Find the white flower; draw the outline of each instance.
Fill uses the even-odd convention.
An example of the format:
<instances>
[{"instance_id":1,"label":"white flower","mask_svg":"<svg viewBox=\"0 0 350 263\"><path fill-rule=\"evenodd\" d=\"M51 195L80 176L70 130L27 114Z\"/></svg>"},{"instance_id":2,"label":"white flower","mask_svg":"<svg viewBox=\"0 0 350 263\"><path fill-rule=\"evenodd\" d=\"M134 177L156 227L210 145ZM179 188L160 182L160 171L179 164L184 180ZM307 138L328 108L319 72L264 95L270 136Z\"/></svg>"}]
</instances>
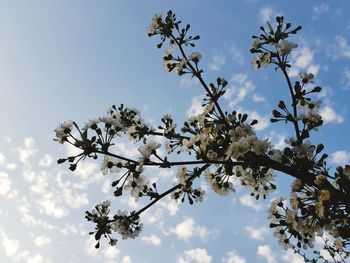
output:
<instances>
[{"instance_id":1,"label":"white flower","mask_svg":"<svg viewBox=\"0 0 350 263\"><path fill-rule=\"evenodd\" d=\"M336 250L340 250L343 249L344 246L343 243L340 238L337 238L334 242L334 246Z\"/></svg>"},{"instance_id":2,"label":"white flower","mask_svg":"<svg viewBox=\"0 0 350 263\"><path fill-rule=\"evenodd\" d=\"M190 55L190 59L194 61L195 62L199 62L197 61L201 60L202 56L201 53L197 52L192 52Z\"/></svg>"},{"instance_id":3,"label":"white flower","mask_svg":"<svg viewBox=\"0 0 350 263\"><path fill-rule=\"evenodd\" d=\"M236 159L241 156L242 156L249 151L250 146L246 138L244 136L237 141L230 144L226 152L226 156L227 154L226 160L230 158L231 157L235 159Z\"/></svg>"},{"instance_id":4,"label":"white flower","mask_svg":"<svg viewBox=\"0 0 350 263\"><path fill-rule=\"evenodd\" d=\"M70 133L72 129L74 124L73 121L67 121L62 123L54 130L56 134L56 140L60 143L64 143L67 139L68 134Z\"/></svg>"},{"instance_id":5,"label":"white flower","mask_svg":"<svg viewBox=\"0 0 350 263\"><path fill-rule=\"evenodd\" d=\"M182 165L180 166L179 166L176 176L178 179L179 183L183 185L184 186L186 185L187 175L187 170L186 166Z\"/></svg>"},{"instance_id":6,"label":"white flower","mask_svg":"<svg viewBox=\"0 0 350 263\"><path fill-rule=\"evenodd\" d=\"M94 118L89 120L85 123L85 126L81 129L83 130L87 130L91 128L93 129L97 128L97 124L100 123L100 119L98 118Z\"/></svg>"},{"instance_id":7,"label":"white flower","mask_svg":"<svg viewBox=\"0 0 350 263\"><path fill-rule=\"evenodd\" d=\"M186 65L188 61L184 58L182 58L177 64L174 70L178 75L182 75L183 72L186 67Z\"/></svg>"},{"instance_id":8,"label":"white flower","mask_svg":"<svg viewBox=\"0 0 350 263\"><path fill-rule=\"evenodd\" d=\"M155 33L155 30L159 28L159 22L158 24L159 19L163 18L162 17L162 14L158 13L156 14L152 17L152 21L150 25L148 27L148 34L152 35L153 34Z\"/></svg>"},{"instance_id":9,"label":"white flower","mask_svg":"<svg viewBox=\"0 0 350 263\"><path fill-rule=\"evenodd\" d=\"M150 157L154 151L160 147L162 145L159 143L154 141L150 141L145 145L138 148L138 150L141 154L144 159L146 159Z\"/></svg>"},{"instance_id":10,"label":"white flower","mask_svg":"<svg viewBox=\"0 0 350 263\"><path fill-rule=\"evenodd\" d=\"M294 43L292 43L286 40L281 40L276 46L277 50L280 54L285 55L289 54L292 50L293 49L298 47L298 45Z\"/></svg>"},{"instance_id":11,"label":"white flower","mask_svg":"<svg viewBox=\"0 0 350 263\"><path fill-rule=\"evenodd\" d=\"M271 59L271 53L269 52L265 53L261 53L259 56L260 62L262 64L260 65L265 67L270 63Z\"/></svg>"},{"instance_id":12,"label":"white flower","mask_svg":"<svg viewBox=\"0 0 350 263\"><path fill-rule=\"evenodd\" d=\"M306 83L314 83L313 78L314 78L314 74L313 73L309 73L309 74L304 72L300 72L299 75L299 76L305 84Z\"/></svg>"},{"instance_id":13,"label":"white flower","mask_svg":"<svg viewBox=\"0 0 350 263\"><path fill-rule=\"evenodd\" d=\"M181 148L179 148L183 151L187 150L195 143L197 139L196 136L192 136L189 140L187 139L183 139L181 143L182 143Z\"/></svg>"},{"instance_id":14,"label":"white flower","mask_svg":"<svg viewBox=\"0 0 350 263\"><path fill-rule=\"evenodd\" d=\"M256 49L260 48L260 40L256 38L256 40L255 38L252 44L252 48L254 49Z\"/></svg>"},{"instance_id":15,"label":"white flower","mask_svg":"<svg viewBox=\"0 0 350 263\"><path fill-rule=\"evenodd\" d=\"M255 154L260 155L265 154L267 151L270 145L270 142L269 144L268 139L264 140L256 140L254 144L253 142L253 150ZM248 136L250 137L257 138L254 136Z\"/></svg>"},{"instance_id":16,"label":"white flower","mask_svg":"<svg viewBox=\"0 0 350 263\"><path fill-rule=\"evenodd\" d=\"M118 166L121 164L121 160L115 157L110 156L106 155L105 154L103 162L101 166L102 173L105 175L109 172L111 173L115 173L119 172L121 168Z\"/></svg>"},{"instance_id":17,"label":"white flower","mask_svg":"<svg viewBox=\"0 0 350 263\"><path fill-rule=\"evenodd\" d=\"M124 187L124 190L130 190L131 196L132 196L136 199L138 199L140 195L139 194L143 192L144 188L147 184L148 182L146 178L144 176L140 175L140 176L136 178L134 177L128 177L128 180Z\"/></svg>"}]
</instances>

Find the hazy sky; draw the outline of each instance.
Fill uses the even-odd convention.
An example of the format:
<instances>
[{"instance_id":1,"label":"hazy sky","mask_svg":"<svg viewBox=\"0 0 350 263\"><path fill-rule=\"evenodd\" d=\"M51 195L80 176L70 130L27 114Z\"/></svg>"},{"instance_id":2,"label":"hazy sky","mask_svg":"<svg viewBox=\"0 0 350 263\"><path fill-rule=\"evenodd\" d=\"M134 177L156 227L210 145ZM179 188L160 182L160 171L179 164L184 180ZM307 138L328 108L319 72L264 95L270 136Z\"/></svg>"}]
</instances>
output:
<instances>
[{"instance_id":1,"label":"hazy sky","mask_svg":"<svg viewBox=\"0 0 350 263\"><path fill-rule=\"evenodd\" d=\"M291 59L294 64L291 75L301 72L314 72L316 83L325 89L319 98L322 102L321 112L325 123L312 142L325 142L331 168L350 162L349 117L350 77L350 19L348 12L350 5L349 1L264 1L260 0L224 1L183 0L173 1L0 1L0 151L0 262L135 262L161 262L194 263L303 262L280 248L268 227L267 215L268 201L253 201L245 189L238 187L237 192L225 197L219 197L207 189L206 201L197 205L177 204L166 200L150 210L144 219L144 230L137 240L120 241L116 247L109 248L106 241L97 252L93 247L95 242L87 234L94 229L84 218L84 212L100 201L111 198L113 190L109 188L111 177L102 175L100 171L101 160L85 162L74 174L64 165L57 166L56 159L63 157L73 150L53 142L54 130L60 122L72 119L83 125L89 118L104 115L109 106L122 103L140 110L145 119L156 127L164 113L171 113L179 124L200 109L203 91L196 81L163 72L162 58L164 51L156 48L157 40L147 38L147 28L154 14L172 9L181 20L192 25L191 32L202 36L194 51L202 52L205 80L214 81L219 75L229 80L229 91L222 103L229 110L235 109L248 113L259 120L258 133L261 137L270 137L274 144L281 147L290 133L289 127L283 124L271 125L269 121L271 111L279 99L288 97L288 91L281 75L272 68L256 71L252 70L250 50L252 34L258 34L259 26L278 15L282 15L295 26L302 25L304 30L292 40L300 45ZM156 169L150 172L150 178L156 180L162 185L172 185L174 172L163 173ZM288 179L280 174L278 189L271 197L289 195ZM122 140L116 145L122 154L136 155L137 147ZM114 208L138 207L130 197L113 201Z\"/></svg>"}]
</instances>

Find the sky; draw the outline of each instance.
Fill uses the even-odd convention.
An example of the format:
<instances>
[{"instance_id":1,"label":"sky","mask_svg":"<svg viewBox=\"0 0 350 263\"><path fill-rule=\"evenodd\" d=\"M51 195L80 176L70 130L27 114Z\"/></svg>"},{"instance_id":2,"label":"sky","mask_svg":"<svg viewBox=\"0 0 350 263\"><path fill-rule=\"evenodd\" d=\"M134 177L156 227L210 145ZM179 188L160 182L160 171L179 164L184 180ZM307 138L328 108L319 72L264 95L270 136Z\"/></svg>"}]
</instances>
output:
<instances>
[{"instance_id":1,"label":"sky","mask_svg":"<svg viewBox=\"0 0 350 263\"><path fill-rule=\"evenodd\" d=\"M0 262L24 262L35 263L58 262L109 262L136 263L159 262L193 263L304 262L297 256L280 248L268 227L267 214L269 200L281 196L288 197L290 180L283 174L278 175L277 191L267 200L257 202L251 199L247 190L238 186L236 192L224 198L213 194L204 181L199 183L207 192L204 202L192 206L163 199L143 216L144 230L136 240L120 240L115 248L104 242L99 250L94 249L94 240L87 234L95 227L84 220L84 212L103 200L110 199L114 210L141 207L129 196L115 200L110 184L115 175L103 176L100 170L101 160L85 162L73 173L64 165L57 165L55 161L75 151L53 141L55 128L63 121L73 120L82 125L90 118L104 115L111 105L123 104L139 109L144 119L156 127L164 114L170 113L179 125L190 115L198 113L204 93L199 84L186 76L182 77L163 71L162 58L164 51L156 48L157 41L147 37L147 28L154 14L172 9L184 23L190 23L193 35L199 34L201 38L194 50L201 52L205 79L209 82L220 76L229 80L227 93L221 102L224 108L248 113L259 121L256 129L259 136L269 138L276 147L282 148L291 131L287 125L270 123L271 112L280 98L288 99L287 87L280 73L271 68L253 71L249 50L252 42L251 36L258 33L259 26L278 15L282 15L295 26L301 25L304 29L291 40L299 45L291 59L293 66L289 74L295 78L299 72L313 72L316 83L324 88L318 99L322 101L321 114L325 123L312 139L314 143L323 142L329 157L328 163L331 169L350 162L349 117L350 77L350 32L349 1L271 1L253 0L231 1L170 0L134 1L0 1L0 120ZM164 187L172 185L176 171L152 169L147 175ZM120 154L137 157L137 146L121 138L116 147Z\"/></svg>"}]
</instances>

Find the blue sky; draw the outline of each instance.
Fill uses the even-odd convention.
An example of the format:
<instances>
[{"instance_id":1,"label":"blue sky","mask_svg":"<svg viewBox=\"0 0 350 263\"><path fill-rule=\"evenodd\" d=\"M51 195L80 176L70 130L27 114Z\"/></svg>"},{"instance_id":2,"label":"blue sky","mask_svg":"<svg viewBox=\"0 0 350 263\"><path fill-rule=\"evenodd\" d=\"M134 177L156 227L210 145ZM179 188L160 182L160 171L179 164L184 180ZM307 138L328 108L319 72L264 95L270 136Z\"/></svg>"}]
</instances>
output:
<instances>
[{"instance_id":1,"label":"blue sky","mask_svg":"<svg viewBox=\"0 0 350 263\"><path fill-rule=\"evenodd\" d=\"M179 125L191 114L197 112L203 91L197 83L190 79L163 72L162 57L164 51L156 48L156 40L147 38L147 28L154 14L172 9L181 20L192 25L192 34L201 34L201 39L195 49L203 54L203 66L206 80L213 81L220 75L229 81L229 93L222 103L226 108L247 112L259 120L258 133L261 137L270 137L273 143L281 147L290 130L288 126L269 124L270 113L277 101L288 96L287 88L281 76L271 68L254 71L250 63L251 35L258 33L259 26L266 20L282 15L295 26L302 25L304 30L292 40L300 45L292 58L294 65L291 76L301 71L313 72L316 76L316 83L323 87L321 112L326 125L314 136L313 142L325 142L331 168L350 162L349 119L350 76L350 18L347 13L350 8L349 1L268 1L256 0L234 1L158 1L1 1L0 18L0 115L2 124L0 130L0 262L158 262L197 263L220 262L238 263L251 262L291 262L292 255L280 248L268 228L267 213L268 201L252 202L246 190L238 187L237 192L224 198L207 191L206 201L192 207L163 201L144 217L145 229L137 240L120 241L117 247L109 248L105 244L96 252L87 233L94 227L86 222L83 214L98 202L112 197L112 190L107 187L112 179L100 173L100 162L86 162L74 174L63 165L58 166L55 161L73 150L53 142L53 131L60 122L71 119L81 124L90 118L104 115L109 106L122 103L140 110L145 119L156 126L164 113L171 113ZM162 173L154 169L148 175L164 185L171 185L175 172ZM290 180L281 174L278 179L278 191L270 197L288 196ZM135 155L137 147L121 139L118 148L121 153ZM138 207L130 198L113 201L114 208ZM292 262L303 262L295 257Z\"/></svg>"}]
</instances>

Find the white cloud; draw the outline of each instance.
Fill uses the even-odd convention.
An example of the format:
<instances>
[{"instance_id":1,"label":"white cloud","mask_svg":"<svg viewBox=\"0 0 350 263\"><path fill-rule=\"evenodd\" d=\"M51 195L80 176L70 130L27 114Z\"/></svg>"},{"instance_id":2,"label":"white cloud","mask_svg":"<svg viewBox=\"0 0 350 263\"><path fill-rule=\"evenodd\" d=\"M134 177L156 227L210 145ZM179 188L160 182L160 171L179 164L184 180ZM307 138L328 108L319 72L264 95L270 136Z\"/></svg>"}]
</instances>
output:
<instances>
[{"instance_id":1,"label":"white cloud","mask_svg":"<svg viewBox=\"0 0 350 263\"><path fill-rule=\"evenodd\" d=\"M236 251L232 250L234 251L229 251L227 254L227 258L223 260L223 262L228 263L246 263L246 260L242 257L236 253Z\"/></svg>"},{"instance_id":2,"label":"white cloud","mask_svg":"<svg viewBox=\"0 0 350 263\"><path fill-rule=\"evenodd\" d=\"M282 13L278 11L274 8L272 7L266 6L262 8L261 9L259 14L260 14L261 21L264 23L268 21L270 21L269 22L274 20L276 16L278 16L282 15Z\"/></svg>"},{"instance_id":3,"label":"white cloud","mask_svg":"<svg viewBox=\"0 0 350 263\"><path fill-rule=\"evenodd\" d=\"M153 245L156 246L160 246L161 243L161 239L160 238L153 234L149 235L151 236L144 236L140 239L142 240L147 244Z\"/></svg>"},{"instance_id":4,"label":"white cloud","mask_svg":"<svg viewBox=\"0 0 350 263\"><path fill-rule=\"evenodd\" d=\"M6 196L9 192L11 189L11 185L12 183L10 178L8 174L2 171L0 171L0 196Z\"/></svg>"},{"instance_id":5,"label":"white cloud","mask_svg":"<svg viewBox=\"0 0 350 263\"><path fill-rule=\"evenodd\" d=\"M264 129L268 127L270 124L270 118L267 116L263 116L258 113L259 112L254 111L252 112L247 112L248 115L250 120L256 119L259 122L255 125L254 126L255 130L259 131Z\"/></svg>"},{"instance_id":6,"label":"white cloud","mask_svg":"<svg viewBox=\"0 0 350 263\"><path fill-rule=\"evenodd\" d=\"M35 141L33 138L27 137L24 141L24 148L21 147L17 150L19 155L19 158L21 162L25 162L31 157L39 150L35 148Z\"/></svg>"},{"instance_id":7,"label":"white cloud","mask_svg":"<svg viewBox=\"0 0 350 263\"><path fill-rule=\"evenodd\" d=\"M28 256L29 252L25 250L21 249L21 246L19 240L10 238L7 235L4 231L0 230L0 241L6 256L10 258L14 261L18 261L22 260L22 261Z\"/></svg>"},{"instance_id":8,"label":"white cloud","mask_svg":"<svg viewBox=\"0 0 350 263\"><path fill-rule=\"evenodd\" d=\"M28 257L27 262L28 263L40 263L44 262L44 259L42 255L40 254L36 254L36 255Z\"/></svg>"},{"instance_id":9,"label":"white cloud","mask_svg":"<svg viewBox=\"0 0 350 263\"><path fill-rule=\"evenodd\" d=\"M267 263L277 263L275 254L268 245L261 245L263 246L258 246L258 249L257 254L261 257L265 259Z\"/></svg>"},{"instance_id":10,"label":"white cloud","mask_svg":"<svg viewBox=\"0 0 350 263\"><path fill-rule=\"evenodd\" d=\"M197 78L186 75L180 78L180 86L188 88L191 88L196 86L199 85L199 82Z\"/></svg>"},{"instance_id":11,"label":"white cloud","mask_svg":"<svg viewBox=\"0 0 350 263\"><path fill-rule=\"evenodd\" d=\"M115 246L107 246L103 251L102 253L106 259L111 259L109 260L116 259L120 253L120 250Z\"/></svg>"},{"instance_id":12,"label":"white cloud","mask_svg":"<svg viewBox=\"0 0 350 263\"><path fill-rule=\"evenodd\" d=\"M245 229L246 232L250 238L257 240L264 240L264 236L268 233L268 229L265 227L255 228L251 226L247 226Z\"/></svg>"},{"instance_id":13,"label":"white cloud","mask_svg":"<svg viewBox=\"0 0 350 263\"><path fill-rule=\"evenodd\" d=\"M59 218L67 216L69 212L66 207L63 206L59 204L60 200L56 198L58 197L52 192L48 192L43 195L42 195L40 200L36 201L39 206L39 211L55 218Z\"/></svg>"},{"instance_id":14,"label":"white cloud","mask_svg":"<svg viewBox=\"0 0 350 263\"><path fill-rule=\"evenodd\" d=\"M5 156L1 153L0 154L0 165L5 165L6 161L6 160Z\"/></svg>"},{"instance_id":15,"label":"white cloud","mask_svg":"<svg viewBox=\"0 0 350 263\"><path fill-rule=\"evenodd\" d=\"M46 153L42 159L40 159L39 164L40 166L47 167L51 166L52 162L53 164L53 159L51 155L47 154Z\"/></svg>"},{"instance_id":16,"label":"white cloud","mask_svg":"<svg viewBox=\"0 0 350 263\"><path fill-rule=\"evenodd\" d=\"M323 3L319 5L313 7L313 11L318 14L321 14L327 12L329 10L329 6L327 4Z\"/></svg>"},{"instance_id":17,"label":"white cloud","mask_svg":"<svg viewBox=\"0 0 350 263\"><path fill-rule=\"evenodd\" d=\"M343 73L344 77L343 82L345 86L345 87L349 88L350 86L350 69L348 68L346 68Z\"/></svg>"},{"instance_id":18,"label":"white cloud","mask_svg":"<svg viewBox=\"0 0 350 263\"><path fill-rule=\"evenodd\" d=\"M344 118L338 114L337 114L333 108L329 106L324 106L320 111L320 115L321 115L324 122L325 123L342 123L344 120Z\"/></svg>"},{"instance_id":19,"label":"white cloud","mask_svg":"<svg viewBox=\"0 0 350 263\"><path fill-rule=\"evenodd\" d=\"M195 248L190 250L185 251L183 255L179 257L178 258L176 262L179 263L211 263L212 261L212 256L210 256L206 250L207 249L199 248Z\"/></svg>"},{"instance_id":20,"label":"white cloud","mask_svg":"<svg viewBox=\"0 0 350 263\"><path fill-rule=\"evenodd\" d=\"M201 113L202 113L204 108L202 106L203 101L203 97L201 95L193 98L192 99L190 108L186 111L188 117L193 115L197 115Z\"/></svg>"},{"instance_id":21,"label":"white cloud","mask_svg":"<svg viewBox=\"0 0 350 263\"><path fill-rule=\"evenodd\" d=\"M244 195L240 197L240 201L241 205L246 206L252 208L257 211L261 209L262 207L262 205L256 202L258 201L251 196L247 194L245 195Z\"/></svg>"},{"instance_id":22,"label":"white cloud","mask_svg":"<svg viewBox=\"0 0 350 263\"><path fill-rule=\"evenodd\" d=\"M293 65L292 67L289 71L289 76L292 77L296 77L301 72L312 73L316 76L318 74L320 67L320 65L313 62L314 56L314 54L308 46L304 45L304 46L297 48L292 54L291 64Z\"/></svg>"},{"instance_id":23,"label":"white cloud","mask_svg":"<svg viewBox=\"0 0 350 263\"><path fill-rule=\"evenodd\" d=\"M88 255L96 257L98 253L100 251L96 249L95 246L97 242L94 237L93 235L90 235L88 239L85 241L84 250Z\"/></svg>"},{"instance_id":24,"label":"white cloud","mask_svg":"<svg viewBox=\"0 0 350 263\"><path fill-rule=\"evenodd\" d=\"M239 65L242 66L244 63L244 58L242 54L235 45L232 45L230 49L230 52L234 61L235 62Z\"/></svg>"},{"instance_id":25,"label":"white cloud","mask_svg":"<svg viewBox=\"0 0 350 263\"><path fill-rule=\"evenodd\" d=\"M260 94L256 93L254 94L253 95L253 101L256 102L262 102L266 101L265 97Z\"/></svg>"},{"instance_id":26,"label":"white cloud","mask_svg":"<svg viewBox=\"0 0 350 263\"><path fill-rule=\"evenodd\" d=\"M40 247L48 244L51 243L51 239L49 237L42 235L38 236L34 239L34 244L38 247Z\"/></svg>"},{"instance_id":27,"label":"white cloud","mask_svg":"<svg viewBox=\"0 0 350 263\"><path fill-rule=\"evenodd\" d=\"M4 249L6 255L10 257L12 257L19 252L20 247L20 243L19 240L14 239L10 239L4 232L1 233L2 241L2 245Z\"/></svg>"},{"instance_id":28,"label":"white cloud","mask_svg":"<svg viewBox=\"0 0 350 263\"><path fill-rule=\"evenodd\" d=\"M255 87L246 74L235 74L232 78L232 85L229 89L228 87L226 94L224 96L225 99L230 99L234 94L234 98L229 103L230 108L233 108L237 106L237 104L245 99L247 95L251 94L254 91Z\"/></svg>"},{"instance_id":29,"label":"white cloud","mask_svg":"<svg viewBox=\"0 0 350 263\"><path fill-rule=\"evenodd\" d=\"M335 46L331 51L331 55L334 61L335 60L339 58L345 58L350 59L350 45L349 45L347 40L345 37L341 35L338 35L334 37L335 42Z\"/></svg>"},{"instance_id":30,"label":"white cloud","mask_svg":"<svg viewBox=\"0 0 350 263\"><path fill-rule=\"evenodd\" d=\"M14 162L11 162L6 164L6 168L11 171L11 170L15 170L17 166Z\"/></svg>"},{"instance_id":31,"label":"white cloud","mask_svg":"<svg viewBox=\"0 0 350 263\"><path fill-rule=\"evenodd\" d=\"M132 263L131 257L129 256L124 256L122 262L123 263Z\"/></svg>"},{"instance_id":32,"label":"white cloud","mask_svg":"<svg viewBox=\"0 0 350 263\"><path fill-rule=\"evenodd\" d=\"M187 242L191 238L195 237L199 237L204 241L208 240L210 237L214 237L218 234L218 230L210 230L206 227L197 225L193 219L191 218L186 218L183 222L177 225L175 226L177 227L171 228L170 227L169 232L175 234L178 238L183 240Z\"/></svg>"},{"instance_id":33,"label":"white cloud","mask_svg":"<svg viewBox=\"0 0 350 263\"><path fill-rule=\"evenodd\" d=\"M282 258L283 261L290 263L303 263L305 262L303 258L299 255L295 253L293 252L295 251L289 250L287 251L286 251Z\"/></svg>"},{"instance_id":34,"label":"white cloud","mask_svg":"<svg viewBox=\"0 0 350 263\"><path fill-rule=\"evenodd\" d=\"M274 132L276 131L271 131L270 134L269 138L272 143L276 149L282 150L287 146L286 141L285 143L286 138L285 136L279 133Z\"/></svg>"},{"instance_id":35,"label":"white cloud","mask_svg":"<svg viewBox=\"0 0 350 263\"><path fill-rule=\"evenodd\" d=\"M333 164L340 165L345 165L350 163L350 153L344 150L340 150L331 154L331 161Z\"/></svg>"},{"instance_id":36,"label":"white cloud","mask_svg":"<svg viewBox=\"0 0 350 263\"><path fill-rule=\"evenodd\" d=\"M209 65L209 69L213 71L217 71L221 70L222 66L226 63L225 57L221 55L216 55L212 57L212 61Z\"/></svg>"}]
</instances>

